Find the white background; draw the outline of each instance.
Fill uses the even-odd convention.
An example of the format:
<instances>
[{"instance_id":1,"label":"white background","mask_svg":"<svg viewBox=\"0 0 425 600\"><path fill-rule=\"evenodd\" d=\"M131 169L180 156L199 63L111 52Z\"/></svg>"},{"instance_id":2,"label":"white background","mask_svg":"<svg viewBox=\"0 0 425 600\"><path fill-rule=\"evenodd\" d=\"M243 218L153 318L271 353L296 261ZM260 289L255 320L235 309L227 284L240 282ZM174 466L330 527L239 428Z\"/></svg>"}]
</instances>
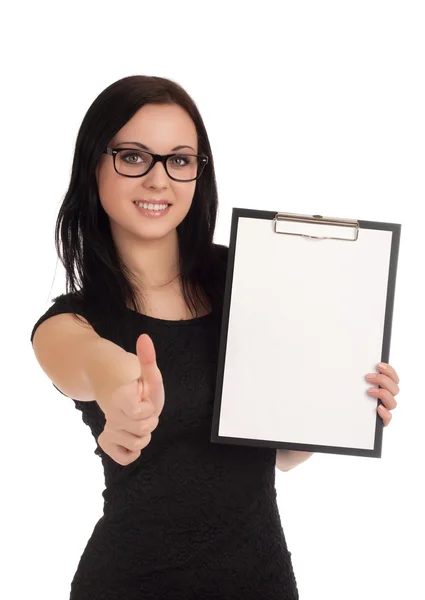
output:
<instances>
[{"instance_id":1,"label":"white background","mask_svg":"<svg viewBox=\"0 0 425 600\"><path fill-rule=\"evenodd\" d=\"M96 96L116 79L137 74L165 76L181 83L197 103L209 133L217 174L220 210L215 242L228 244L232 206L402 223L390 359L401 380L392 422L384 431L382 459L317 454L290 472L276 472L279 508L302 600L368 600L424 597L424 495L420 488L424 471L423 431L424 413L424 290L425 28L424 5L421 1L223 2L102 2L68 3L23 2L3 10L1 45L3 91L1 148L2 198L1 212L2 328L2 469L1 522L3 558L0 595L9 600L26 598L65 599L80 556L102 509L103 473L91 434L71 401L56 391L37 363L30 342L31 329L54 295L64 292L64 272L54 250L54 223L69 181L75 138L84 114Z\"/></svg>"}]
</instances>

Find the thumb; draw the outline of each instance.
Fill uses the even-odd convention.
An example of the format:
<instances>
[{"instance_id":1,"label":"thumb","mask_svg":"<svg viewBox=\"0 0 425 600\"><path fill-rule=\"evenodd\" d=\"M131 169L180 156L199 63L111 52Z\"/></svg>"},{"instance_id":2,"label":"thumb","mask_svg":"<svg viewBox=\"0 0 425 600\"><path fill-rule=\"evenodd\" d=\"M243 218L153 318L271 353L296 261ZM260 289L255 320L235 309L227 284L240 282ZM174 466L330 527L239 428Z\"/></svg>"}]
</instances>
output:
<instances>
[{"instance_id":1,"label":"thumb","mask_svg":"<svg viewBox=\"0 0 425 600\"><path fill-rule=\"evenodd\" d=\"M144 399L150 394L149 384L156 379L158 369L156 361L156 353L152 339L146 334L141 334L136 343L136 353L140 363L141 371L139 382L141 385L140 389Z\"/></svg>"}]
</instances>

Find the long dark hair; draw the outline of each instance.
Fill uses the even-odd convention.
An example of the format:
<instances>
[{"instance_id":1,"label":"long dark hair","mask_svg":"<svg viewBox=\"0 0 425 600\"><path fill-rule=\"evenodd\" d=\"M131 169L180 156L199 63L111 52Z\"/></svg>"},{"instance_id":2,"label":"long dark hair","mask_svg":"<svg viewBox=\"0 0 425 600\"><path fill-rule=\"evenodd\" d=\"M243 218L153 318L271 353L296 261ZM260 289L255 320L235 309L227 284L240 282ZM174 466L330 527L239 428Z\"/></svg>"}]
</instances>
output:
<instances>
[{"instance_id":1,"label":"long dark hair","mask_svg":"<svg viewBox=\"0 0 425 600\"><path fill-rule=\"evenodd\" d=\"M183 295L191 314L196 317L200 306L207 308L202 296L207 296L213 311L220 314L222 306L227 247L213 243L218 205L218 197L213 158L205 126L195 103L184 89L174 81L161 77L137 75L123 78L108 86L92 103L83 119L77 137L69 187L59 211L55 231L55 244L57 253L66 271L66 292L83 301L87 312L91 309L97 318L113 319L131 306L133 310L142 312L132 276L119 255L112 238L109 219L100 202L95 175L95 171L102 152L112 138L140 108L149 103L160 104L177 104L187 111L196 126L198 141L198 154L207 154L209 161L197 182L191 208L177 230L179 246L180 272Z\"/></svg>"}]
</instances>

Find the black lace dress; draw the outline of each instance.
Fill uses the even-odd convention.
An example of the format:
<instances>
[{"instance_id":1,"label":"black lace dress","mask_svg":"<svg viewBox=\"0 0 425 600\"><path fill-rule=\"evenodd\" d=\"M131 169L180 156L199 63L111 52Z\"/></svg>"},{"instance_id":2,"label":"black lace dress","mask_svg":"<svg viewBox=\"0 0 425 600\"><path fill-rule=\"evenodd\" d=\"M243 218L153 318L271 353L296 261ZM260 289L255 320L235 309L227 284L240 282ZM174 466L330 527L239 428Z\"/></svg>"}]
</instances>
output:
<instances>
[{"instance_id":1,"label":"black lace dress","mask_svg":"<svg viewBox=\"0 0 425 600\"><path fill-rule=\"evenodd\" d=\"M98 520L80 558L71 586L70 600L233 600L298 600L297 585L276 502L275 477L276 449L211 443L210 439L218 352L219 331L214 313L190 320L172 321L153 318L129 309L117 335L98 328L85 314L82 305L78 312L88 320L99 335L121 345L125 350L136 353L136 339L143 333L149 334L155 346L158 365L162 373L165 392L165 405L150 443L141 453L139 459L126 466L117 464L96 444L106 419L96 401L84 402L73 400L85 424L89 426L96 442L95 452L102 461L105 479L103 515ZM64 294L42 315L33 328L31 340L38 325L52 315L72 311L69 302L70 294Z\"/></svg>"}]
</instances>

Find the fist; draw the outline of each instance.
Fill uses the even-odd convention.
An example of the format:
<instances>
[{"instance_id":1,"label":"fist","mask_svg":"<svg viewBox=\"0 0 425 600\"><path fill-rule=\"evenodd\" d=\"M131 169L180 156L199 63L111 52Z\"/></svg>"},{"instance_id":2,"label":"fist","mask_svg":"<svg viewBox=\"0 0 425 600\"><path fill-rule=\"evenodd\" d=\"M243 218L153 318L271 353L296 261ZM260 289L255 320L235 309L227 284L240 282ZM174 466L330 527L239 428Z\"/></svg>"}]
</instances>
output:
<instances>
[{"instance_id":1,"label":"fist","mask_svg":"<svg viewBox=\"0 0 425 600\"><path fill-rule=\"evenodd\" d=\"M124 466L128 465L139 458L142 450L150 443L153 432L158 425L160 415L164 406L165 397L162 376L156 362L156 356L153 342L147 334L142 334L138 339L136 345L137 356L132 353L124 354L124 361L130 361L134 364L123 363L123 372L128 373L132 370L133 376L126 375L128 382L113 389L106 388L97 396L97 402L105 414L106 422L104 429L97 441L99 446L116 462Z\"/></svg>"}]
</instances>

